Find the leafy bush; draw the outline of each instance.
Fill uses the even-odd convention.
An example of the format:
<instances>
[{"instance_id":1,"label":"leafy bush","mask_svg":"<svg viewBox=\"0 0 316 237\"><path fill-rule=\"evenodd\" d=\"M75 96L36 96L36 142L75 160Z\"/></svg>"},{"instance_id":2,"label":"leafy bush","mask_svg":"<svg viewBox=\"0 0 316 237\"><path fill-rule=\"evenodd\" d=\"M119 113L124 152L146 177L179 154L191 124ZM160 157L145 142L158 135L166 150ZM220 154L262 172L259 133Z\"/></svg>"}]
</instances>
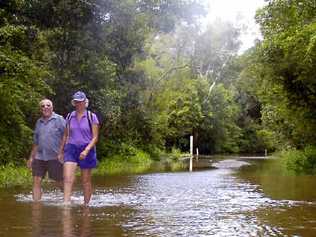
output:
<instances>
[{"instance_id":1,"label":"leafy bush","mask_svg":"<svg viewBox=\"0 0 316 237\"><path fill-rule=\"evenodd\" d=\"M125 143L122 143L119 150L118 149L117 154L111 156L103 159L99 164L98 168L95 172L100 175L109 174L135 173L140 173L145 171L149 169L151 165L152 161L150 158L149 154L141 150L140 150L133 146Z\"/></svg>"},{"instance_id":2,"label":"leafy bush","mask_svg":"<svg viewBox=\"0 0 316 237\"><path fill-rule=\"evenodd\" d=\"M149 145L145 151L137 148L133 145L125 143L118 145L111 142L100 144L102 145L98 147L101 149L102 154L108 154L104 157L101 157L100 162L98 167L95 171L95 174L99 175L110 174L108 175L121 174L130 174L143 173L153 169L156 171L163 171L168 170L173 171L182 170L185 168L185 164L178 159L184 155L180 150L176 148L172 148L172 152L166 152L153 145ZM148 152L148 149L151 149L151 152ZM97 154L101 155L100 154L99 149ZM155 161L155 167L152 166Z\"/></svg>"},{"instance_id":3,"label":"leafy bush","mask_svg":"<svg viewBox=\"0 0 316 237\"><path fill-rule=\"evenodd\" d=\"M308 146L303 150L292 149L284 151L283 150L280 154L280 158L281 157L286 168L290 171L292 171L297 174L315 174L316 172L316 146Z\"/></svg>"},{"instance_id":4,"label":"leafy bush","mask_svg":"<svg viewBox=\"0 0 316 237\"><path fill-rule=\"evenodd\" d=\"M4 166L0 166L0 188L3 188L11 186L19 186L32 185L32 176L31 172L28 168L24 167L18 167L14 165L12 163Z\"/></svg>"}]
</instances>

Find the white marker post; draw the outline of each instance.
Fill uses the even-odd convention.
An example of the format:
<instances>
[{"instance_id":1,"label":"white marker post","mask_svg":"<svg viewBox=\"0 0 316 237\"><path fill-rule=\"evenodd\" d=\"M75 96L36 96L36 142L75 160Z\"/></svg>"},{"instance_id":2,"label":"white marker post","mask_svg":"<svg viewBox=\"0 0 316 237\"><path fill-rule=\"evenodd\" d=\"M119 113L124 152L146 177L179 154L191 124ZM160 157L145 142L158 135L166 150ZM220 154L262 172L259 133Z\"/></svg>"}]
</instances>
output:
<instances>
[{"instance_id":1,"label":"white marker post","mask_svg":"<svg viewBox=\"0 0 316 237\"><path fill-rule=\"evenodd\" d=\"M198 162L199 151L197 147L196 150L196 159Z\"/></svg>"},{"instance_id":2,"label":"white marker post","mask_svg":"<svg viewBox=\"0 0 316 237\"><path fill-rule=\"evenodd\" d=\"M191 154L190 158L190 162L189 171L192 172L193 166L193 136L190 136L190 154Z\"/></svg>"}]
</instances>

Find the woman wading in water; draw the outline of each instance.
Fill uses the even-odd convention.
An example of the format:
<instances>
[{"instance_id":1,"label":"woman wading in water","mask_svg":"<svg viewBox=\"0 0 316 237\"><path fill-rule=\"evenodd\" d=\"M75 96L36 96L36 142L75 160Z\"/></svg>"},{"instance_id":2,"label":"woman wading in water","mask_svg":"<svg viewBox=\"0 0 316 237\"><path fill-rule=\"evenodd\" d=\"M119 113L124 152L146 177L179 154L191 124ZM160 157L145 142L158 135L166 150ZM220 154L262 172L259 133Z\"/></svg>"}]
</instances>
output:
<instances>
[{"instance_id":1,"label":"woman wading in water","mask_svg":"<svg viewBox=\"0 0 316 237\"><path fill-rule=\"evenodd\" d=\"M84 92L78 91L72 96L72 104L75 108L75 110L67 115L66 122L67 125L65 130L63 142L64 142L64 176L64 204L69 205L71 202L71 197L73 186L75 179L75 172L78 165L81 170L81 182L83 187L84 201L84 205L88 205L91 198L92 192L91 172L93 168L96 168L97 162L96 151L95 146L98 140L99 124L97 116L93 113L87 110L88 104L88 100Z\"/></svg>"}]
</instances>

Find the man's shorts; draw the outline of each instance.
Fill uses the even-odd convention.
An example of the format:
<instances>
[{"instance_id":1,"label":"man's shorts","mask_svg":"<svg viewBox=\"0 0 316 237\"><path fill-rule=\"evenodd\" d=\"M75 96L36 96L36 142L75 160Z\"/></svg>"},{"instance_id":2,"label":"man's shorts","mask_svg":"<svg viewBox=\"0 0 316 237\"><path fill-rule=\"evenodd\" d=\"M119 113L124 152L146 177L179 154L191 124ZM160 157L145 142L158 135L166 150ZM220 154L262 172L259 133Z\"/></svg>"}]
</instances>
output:
<instances>
[{"instance_id":1,"label":"man's shorts","mask_svg":"<svg viewBox=\"0 0 316 237\"><path fill-rule=\"evenodd\" d=\"M78 164L76 165L79 165L81 169L91 169L96 167L97 165L96 151L95 148L91 149L85 158L82 160L79 159L80 154L85 148L88 144L81 145L77 145L68 143L68 144L65 145L64 150L64 162L74 162Z\"/></svg>"},{"instance_id":2,"label":"man's shorts","mask_svg":"<svg viewBox=\"0 0 316 237\"><path fill-rule=\"evenodd\" d=\"M62 181L63 179L63 167L62 163L59 162L59 160L50 160L46 161L37 159L34 159L32 162L32 175L44 178L47 172L48 172L48 177L56 181Z\"/></svg>"}]
</instances>

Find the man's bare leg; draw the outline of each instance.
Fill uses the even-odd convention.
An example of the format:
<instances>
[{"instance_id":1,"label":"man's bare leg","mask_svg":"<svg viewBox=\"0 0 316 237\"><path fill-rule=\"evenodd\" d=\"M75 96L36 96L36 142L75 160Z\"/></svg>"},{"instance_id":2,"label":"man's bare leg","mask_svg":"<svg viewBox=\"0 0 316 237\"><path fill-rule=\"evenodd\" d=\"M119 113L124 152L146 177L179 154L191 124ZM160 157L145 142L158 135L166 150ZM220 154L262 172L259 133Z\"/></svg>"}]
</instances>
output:
<instances>
[{"instance_id":1,"label":"man's bare leg","mask_svg":"<svg viewBox=\"0 0 316 237\"><path fill-rule=\"evenodd\" d=\"M33 200L36 201L36 202L41 200L42 193L41 190L41 185L42 177L37 176L33 176L33 192L32 197L33 195Z\"/></svg>"}]
</instances>

